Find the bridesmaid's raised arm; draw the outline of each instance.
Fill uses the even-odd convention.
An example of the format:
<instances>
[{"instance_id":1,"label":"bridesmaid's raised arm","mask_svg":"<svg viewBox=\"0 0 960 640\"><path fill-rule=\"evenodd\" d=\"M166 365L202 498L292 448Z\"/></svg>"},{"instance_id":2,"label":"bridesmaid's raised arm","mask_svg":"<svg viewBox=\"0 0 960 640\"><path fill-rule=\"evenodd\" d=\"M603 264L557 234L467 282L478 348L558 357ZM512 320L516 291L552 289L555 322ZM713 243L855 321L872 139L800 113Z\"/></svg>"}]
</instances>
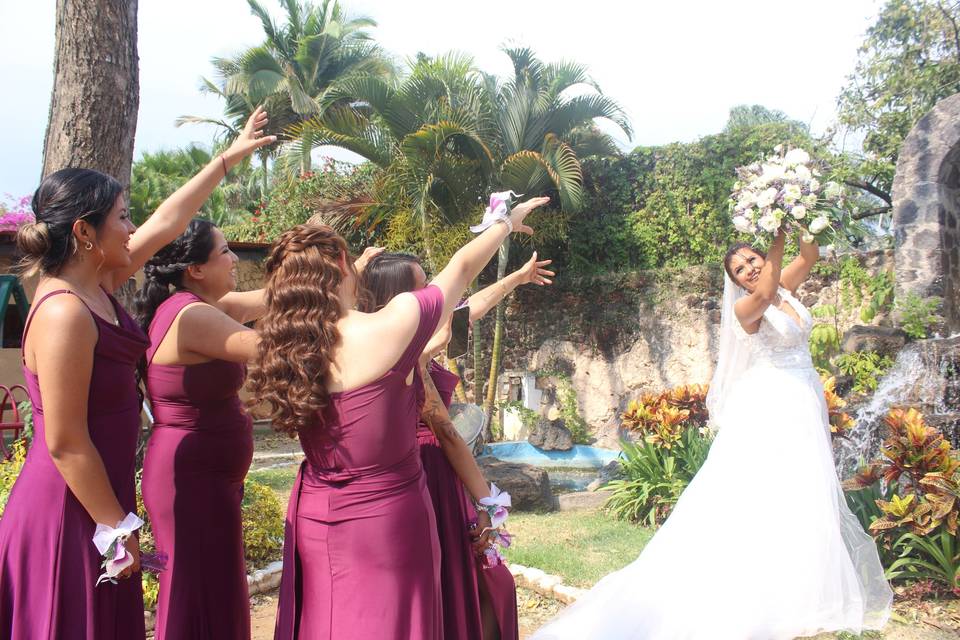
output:
<instances>
[{"instance_id":1,"label":"bridesmaid's raised arm","mask_svg":"<svg viewBox=\"0 0 960 640\"><path fill-rule=\"evenodd\" d=\"M508 235L511 227L513 231L532 234L533 230L524 224L524 220L531 211L549 202L548 197L537 197L516 205L510 213L510 227L502 223L493 224L474 239L457 251L446 266L431 283L439 287L444 295L444 308L438 326L445 324L452 311L458 304L466 288L477 276L497 251Z\"/></svg>"},{"instance_id":2,"label":"bridesmaid's raised arm","mask_svg":"<svg viewBox=\"0 0 960 640\"><path fill-rule=\"evenodd\" d=\"M131 261L129 265L106 274L101 284L111 292L122 286L135 273L160 249L171 242L185 230L187 225L229 170L256 150L276 141L276 136L263 136L263 128L268 121L267 113L259 106L248 120L241 134L225 152L215 158L197 174L162 203L159 207L130 238L129 247Z\"/></svg>"}]
</instances>

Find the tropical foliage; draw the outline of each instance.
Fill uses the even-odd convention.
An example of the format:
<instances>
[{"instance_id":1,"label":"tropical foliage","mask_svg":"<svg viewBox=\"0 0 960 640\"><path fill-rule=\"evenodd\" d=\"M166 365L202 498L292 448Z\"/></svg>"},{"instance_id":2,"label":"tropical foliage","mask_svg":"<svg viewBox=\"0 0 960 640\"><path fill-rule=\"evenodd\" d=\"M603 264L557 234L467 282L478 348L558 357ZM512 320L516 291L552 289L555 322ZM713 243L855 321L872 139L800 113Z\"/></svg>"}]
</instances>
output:
<instances>
[{"instance_id":1,"label":"tropical foliage","mask_svg":"<svg viewBox=\"0 0 960 640\"><path fill-rule=\"evenodd\" d=\"M183 149L145 153L133 164L129 200L129 210L134 223L140 225L157 209L162 202L203 168L215 157L210 151L198 146L190 146ZM261 194L260 183L262 169L254 169L248 161L235 168L219 186L215 188L200 210L201 215L209 219L220 227L240 219L259 206Z\"/></svg>"},{"instance_id":2,"label":"tropical foliage","mask_svg":"<svg viewBox=\"0 0 960 640\"><path fill-rule=\"evenodd\" d=\"M655 526L660 524L668 517L681 494L705 461L712 441L712 435L705 427L707 415L705 404L707 388L702 385L688 385L659 394L648 394L630 403L623 417L623 427L637 434L637 442L622 441L623 454L620 477L607 485L612 492L605 507L616 517Z\"/></svg>"},{"instance_id":3,"label":"tropical foliage","mask_svg":"<svg viewBox=\"0 0 960 640\"><path fill-rule=\"evenodd\" d=\"M260 21L264 34L264 41L233 56L213 58L214 80L202 78L200 90L221 97L224 102L223 118L183 116L176 123L211 123L219 128L221 141L228 142L238 135L248 117L259 103L265 105L272 119L267 134L283 132L289 126L323 113L328 102L327 95L342 79L358 76L378 76L392 74L393 68L380 48L372 39L368 31L376 22L364 16L350 16L337 0L323 0L319 5L299 0L280 0L285 22L277 23L259 0L247 0L251 11ZM279 167L285 173L307 173L313 167L309 148L301 156ZM273 145L259 152L263 170L267 167L268 158L276 154L279 146ZM267 191L268 183L264 174L262 184L263 196Z\"/></svg>"},{"instance_id":4,"label":"tropical foliage","mask_svg":"<svg viewBox=\"0 0 960 640\"><path fill-rule=\"evenodd\" d=\"M931 579L960 596L960 541L958 537L958 519L960 515L960 452L954 450L938 430L928 425L923 415L914 409L894 409L883 419L890 432L881 449L882 458L865 466L844 485L851 508L876 538L890 579Z\"/></svg>"},{"instance_id":5,"label":"tropical foliage","mask_svg":"<svg viewBox=\"0 0 960 640\"><path fill-rule=\"evenodd\" d=\"M354 165L327 159L317 172L310 172L279 182L265 205L257 205L253 211L237 218L223 230L231 240L249 242L271 242L286 229L304 222L319 210L329 211L334 214L327 220L340 231L353 247L383 244L385 239L382 230L376 227L363 227L356 224L356 210L367 206L367 199L378 171L376 167L369 163Z\"/></svg>"},{"instance_id":6,"label":"tropical foliage","mask_svg":"<svg viewBox=\"0 0 960 640\"><path fill-rule=\"evenodd\" d=\"M863 157L854 160L856 176L851 182L873 193L890 205L894 171L903 141L916 122L940 100L960 91L960 9L956 3L942 0L886 0L860 48L857 65L839 99L839 114L841 123L864 134Z\"/></svg>"}]
</instances>

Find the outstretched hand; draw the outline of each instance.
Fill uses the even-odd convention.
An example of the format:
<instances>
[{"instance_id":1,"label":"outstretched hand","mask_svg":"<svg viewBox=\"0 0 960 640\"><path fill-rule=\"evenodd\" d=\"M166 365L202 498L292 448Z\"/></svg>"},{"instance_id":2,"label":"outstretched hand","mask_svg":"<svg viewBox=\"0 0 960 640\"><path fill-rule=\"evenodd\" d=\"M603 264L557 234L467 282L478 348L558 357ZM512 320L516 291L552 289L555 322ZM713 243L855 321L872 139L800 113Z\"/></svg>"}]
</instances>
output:
<instances>
[{"instance_id":1,"label":"outstretched hand","mask_svg":"<svg viewBox=\"0 0 960 640\"><path fill-rule=\"evenodd\" d=\"M552 260L537 261L538 253L534 252L531 258L517 272L520 276L520 284L534 284L542 286L552 284L550 278L555 276L554 272L544 268L552 263Z\"/></svg>"},{"instance_id":2,"label":"outstretched hand","mask_svg":"<svg viewBox=\"0 0 960 640\"><path fill-rule=\"evenodd\" d=\"M546 204L550 201L550 197L536 197L520 203L513 207L510 213L510 218L515 232L524 233L531 235L533 234L533 229L523 223L528 214L537 208Z\"/></svg>"},{"instance_id":3,"label":"outstretched hand","mask_svg":"<svg viewBox=\"0 0 960 640\"><path fill-rule=\"evenodd\" d=\"M269 121L268 115L263 106L258 106L250 116L241 132L224 154L227 160L235 164L258 149L273 143L277 140L277 136L265 136L263 129Z\"/></svg>"}]
</instances>

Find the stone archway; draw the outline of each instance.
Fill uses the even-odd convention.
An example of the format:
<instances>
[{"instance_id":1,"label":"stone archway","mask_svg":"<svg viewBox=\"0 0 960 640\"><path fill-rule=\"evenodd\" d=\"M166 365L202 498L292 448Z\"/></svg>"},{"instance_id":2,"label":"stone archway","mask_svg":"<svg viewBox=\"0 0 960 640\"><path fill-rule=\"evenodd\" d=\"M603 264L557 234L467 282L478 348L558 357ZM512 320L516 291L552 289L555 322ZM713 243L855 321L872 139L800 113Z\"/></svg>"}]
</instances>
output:
<instances>
[{"instance_id":1,"label":"stone archway","mask_svg":"<svg viewBox=\"0 0 960 640\"><path fill-rule=\"evenodd\" d=\"M960 93L942 100L915 125L905 140L898 160L892 194L897 296L912 292L924 297L938 296L943 298L943 312L948 332L960 332Z\"/></svg>"}]
</instances>

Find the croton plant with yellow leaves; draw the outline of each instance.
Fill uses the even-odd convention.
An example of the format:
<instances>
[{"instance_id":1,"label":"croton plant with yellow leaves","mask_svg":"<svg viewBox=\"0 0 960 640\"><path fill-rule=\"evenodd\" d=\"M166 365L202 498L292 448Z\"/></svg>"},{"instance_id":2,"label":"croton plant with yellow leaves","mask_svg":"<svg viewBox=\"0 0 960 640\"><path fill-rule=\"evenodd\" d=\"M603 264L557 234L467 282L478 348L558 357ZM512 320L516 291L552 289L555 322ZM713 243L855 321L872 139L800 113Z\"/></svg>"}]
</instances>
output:
<instances>
[{"instance_id":1,"label":"croton plant with yellow leaves","mask_svg":"<svg viewBox=\"0 0 960 640\"><path fill-rule=\"evenodd\" d=\"M889 432L881 448L881 458L861 468L856 475L844 483L849 503L862 522L876 538L890 579L932 579L951 590L960 598L960 540L957 535L960 516L960 452L956 451L937 429L927 424L923 414L912 408L894 408L883 420Z\"/></svg>"}]
</instances>

